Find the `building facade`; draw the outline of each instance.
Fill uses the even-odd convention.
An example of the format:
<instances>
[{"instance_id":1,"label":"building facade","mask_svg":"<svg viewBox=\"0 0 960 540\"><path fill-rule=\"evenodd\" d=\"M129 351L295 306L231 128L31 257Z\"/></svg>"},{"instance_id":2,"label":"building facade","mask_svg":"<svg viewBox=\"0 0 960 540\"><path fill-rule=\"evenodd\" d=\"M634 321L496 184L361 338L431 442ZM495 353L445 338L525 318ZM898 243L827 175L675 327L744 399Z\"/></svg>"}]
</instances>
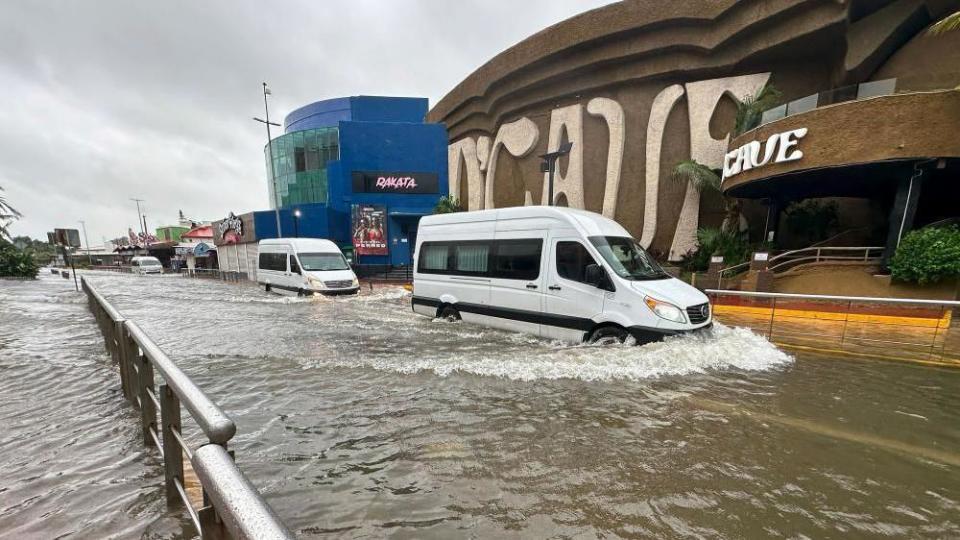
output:
<instances>
[{"instance_id":1,"label":"building facade","mask_svg":"<svg viewBox=\"0 0 960 540\"><path fill-rule=\"evenodd\" d=\"M426 98L354 96L315 102L293 111L286 117L284 134L274 139L264 149L271 210L230 216L212 225L221 269L243 272L255 280L256 243L259 239L300 236L330 239L338 244L359 267L379 270L411 264L419 219L431 213L442 196L448 195L446 130L442 124L425 122L428 105Z\"/></svg>"},{"instance_id":2,"label":"building facade","mask_svg":"<svg viewBox=\"0 0 960 540\"><path fill-rule=\"evenodd\" d=\"M658 257L676 260L695 248L697 227L719 225L724 217L724 202L718 194L704 195L671 173L686 159L728 173L722 186L727 196L743 198L743 215L754 242L769 237L785 205L809 197L842 198L841 217L863 215L887 230L909 230L915 214L918 225L958 213L937 201L957 199L958 86L960 82L960 31L932 37L926 31L934 21L960 7L955 0L692 0L681 2L627 0L580 14L537 33L487 62L453 89L428 113L428 121L445 123L449 131L448 164L451 192L473 209L547 203L546 180L539 156L572 141L572 152L561 159L555 180L554 203L592 210L616 219ZM740 134L738 128L738 104L754 99L770 85L783 95L775 110L764 111L762 127ZM918 195L916 173L926 182ZM767 145L772 135L788 137ZM740 156L740 170L730 174Z\"/></svg>"}]
</instances>

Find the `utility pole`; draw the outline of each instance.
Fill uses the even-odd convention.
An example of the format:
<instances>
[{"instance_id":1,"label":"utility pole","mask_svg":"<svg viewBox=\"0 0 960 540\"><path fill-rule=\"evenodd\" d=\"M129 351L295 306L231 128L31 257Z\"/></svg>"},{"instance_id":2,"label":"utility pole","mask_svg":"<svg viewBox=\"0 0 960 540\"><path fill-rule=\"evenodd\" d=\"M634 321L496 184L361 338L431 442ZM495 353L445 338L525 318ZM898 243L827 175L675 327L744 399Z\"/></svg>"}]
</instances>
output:
<instances>
[{"instance_id":1,"label":"utility pole","mask_svg":"<svg viewBox=\"0 0 960 540\"><path fill-rule=\"evenodd\" d=\"M90 253L90 248L86 230L85 225L85 220L79 220L80 225L81 224L84 236L84 242L86 246L87 255L88 261L88 265L92 266L92 261Z\"/></svg>"},{"instance_id":2,"label":"utility pole","mask_svg":"<svg viewBox=\"0 0 960 540\"><path fill-rule=\"evenodd\" d=\"M280 124L271 122L269 118L269 112L267 96L272 94L266 82L262 82L265 111L265 119L254 117L254 120L265 124L267 136L267 148L271 179L273 186L276 225L278 238L282 238L281 224L279 211L280 201L276 179L276 171L272 154L271 134L270 125L280 127Z\"/></svg>"},{"instance_id":3,"label":"utility pole","mask_svg":"<svg viewBox=\"0 0 960 540\"><path fill-rule=\"evenodd\" d=\"M136 198L129 199L136 202L137 207L138 223L138 227L140 227L144 240L146 236L145 228L144 230L143 225L141 220L142 212L141 214L140 203L144 200Z\"/></svg>"}]
</instances>

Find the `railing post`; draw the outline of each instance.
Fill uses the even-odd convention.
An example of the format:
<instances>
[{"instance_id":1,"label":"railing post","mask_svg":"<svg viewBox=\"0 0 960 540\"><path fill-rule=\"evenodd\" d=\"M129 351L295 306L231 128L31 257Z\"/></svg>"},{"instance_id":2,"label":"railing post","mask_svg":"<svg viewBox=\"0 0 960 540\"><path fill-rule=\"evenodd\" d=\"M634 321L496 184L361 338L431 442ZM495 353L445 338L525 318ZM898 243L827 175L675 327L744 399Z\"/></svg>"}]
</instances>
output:
<instances>
[{"instance_id":1,"label":"railing post","mask_svg":"<svg viewBox=\"0 0 960 540\"><path fill-rule=\"evenodd\" d=\"M129 382L129 367L128 363L129 353L128 340L125 325L125 321L121 320L114 323L117 342L117 358L120 376L121 387L124 397L129 400L132 395Z\"/></svg>"},{"instance_id":2,"label":"railing post","mask_svg":"<svg viewBox=\"0 0 960 540\"><path fill-rule=\"evenodd\" d=\"M156 422L156 407L148 392L148 389L153 390L154 386L154 377L153 368L148 359L143 353L138 355L137 363L138 371L138 394L140 402L141 420L144 442L145 446L155 446L150 432L151 428L155 428Z\"/></svg>"},{"instance_id":3,"label":"railing post","mask_svg":"<svg viewBox=\"0 0 960 540\"><path fill-rule=\"evenodd\" d=\"M842 330L840 345L840 350L843 351L845 342L845 336L847 328L847 324L849 319L850 312L852 308L852 300L847 302L848 304L845 316L844 323Z\"/></svg>"},{"instance_id":4,"label":"railing post","mask_svg":"<svg viewBox=\"0 0 960 540\"><path fill-rule=\"evenodd\" d=\"M776 297L774 297L771 309L770 322L768 333L768 340L772 342L773 340L773 331L775 315L776 307Z\"/></svg>"},{"instance_id":5,"label":"railing post","mask_svg":"<svg viewBox=\"0 0 960 540\"><path fill-rule=\"evenodd\" d=\"M159 398L161 406L162 439L165 473L165 480L167 504L172 507L180 505L181 501L175 480L179 479L182 485L184 484L183 463L183 452L178 442L173 435L173 431L181 432L181 419L179 399L168 385L164 384L159 387Z\"/></svg>"}]
</instances>

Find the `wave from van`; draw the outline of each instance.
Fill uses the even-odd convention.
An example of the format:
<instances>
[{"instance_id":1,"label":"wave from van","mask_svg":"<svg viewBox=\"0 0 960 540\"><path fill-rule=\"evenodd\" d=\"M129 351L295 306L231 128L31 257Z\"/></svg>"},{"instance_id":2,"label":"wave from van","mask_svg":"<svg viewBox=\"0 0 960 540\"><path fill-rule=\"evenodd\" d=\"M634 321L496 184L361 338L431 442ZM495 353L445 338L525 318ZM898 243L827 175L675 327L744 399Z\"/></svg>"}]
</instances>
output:
<instances>
[{"instance_id":1,"label":"wave from van","mask_svg":"<svg viewBox=\"0 0 960 540\"><path fill-rule=\"evenodd\" d=\"M430 372L440 376L463 374L500 377L513 380L528 381L547 379L573 379L591 381L641 380L725 370L759 371L783 368L793 363L793 358L760 336L744 328L732 328L719 324L707 332L668 338L664 341L640 346L575 346L522 334L495 336L504 332L489 330L481 332L474 326L435 320L428 329L451 334L469 333L473 335L463 337L476 343L474 347L462 345L455 350L422 351L416 355L399 354L341 358L327 362L311 362L311 366L365 367L405 374ZM515 345L523 345L523 354L506 354L479 343L501 336Z\"/></svg>"}]
</instances>

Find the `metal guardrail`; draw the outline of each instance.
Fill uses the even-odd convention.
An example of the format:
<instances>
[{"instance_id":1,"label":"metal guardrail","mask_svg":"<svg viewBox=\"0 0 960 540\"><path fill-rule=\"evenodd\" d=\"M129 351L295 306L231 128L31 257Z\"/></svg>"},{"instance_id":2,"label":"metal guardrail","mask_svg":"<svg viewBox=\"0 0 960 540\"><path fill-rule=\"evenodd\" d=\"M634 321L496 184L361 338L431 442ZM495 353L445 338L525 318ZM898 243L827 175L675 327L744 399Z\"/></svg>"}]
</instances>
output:
<instances>
[{"instance_id":1,"label":"metal guardrail","mask_svg":"<svg viewBox=\"0 0 960 540\"><path fill-rule=\"evenodd\" d=\"M868 262L879 261L882 253L885 248L876 246L860 247L825 246L815 246L811 247L788 251L771 257L767 262L767 270L776 273L778 269L785 270L785 266L809 262L847 261ZM854 255L834 255L838 252L854 253ZM779 260L778 264L771 264Z\"/></svg>"},{"instance_id":2,"label":"metal guardrail","mask_svg":"<svg viewBox=\"0 0 960 540\"><path fill-rule=\"evenodd\" d=\"M89 266L89 270L108 271L119 273L132 273L132 267L128 265L93 265Z\"/></svg>"},{"instance_id":3,"label":"metal guardrail","mask_svg":"<svg viewBox=\"0 0 960 540\"><path fill-rule=\"evenodd\" d=\"M188 269L184 268L177 272L187 277L194 278L216 279L217 280L232 282L240 282L247 281L247 272L228 271L217 269L201 269L203 268Z\"/></svg>"},{"instance_id":4,"label":"metal guardrail","mask_svg":"<svg viewBox=\"0 0 960 540\"><path fill-rule=\"evenodd\" d=\"M86 279L81 279L83 291L87 294L89 306L104 337L107 350L119 366L121 387L124 396L139 410L145 446L156 448L164 461L165 489L168 507L184 505L200 537L217 539L229 536L239 538L289 539L294 537L235 464L226 446L236 432L235 424L143 331L137 324L124 318ZM189 500L184 483L184 454L188 458L202 485L204 506L196 511ZM193 448L184 440L181 421L181 402L207 438L207 442ZM164 384L155 387L155 373L159 374ZM160 415L159 428L156 420L158 411Z\"/></svg>"},{"instance_id":5,"label":"metal guardrail","mask_svg":"<svg viewBox=\"0 0 960 540\"><path fill-rule=\"evenodd\" d=\"M755 292L708 289L704 292L710 297L718 321L751 329L780 345L856 354L874 357L923 362L960 367L960 301Z\"/></svg>"}]
</instances>

